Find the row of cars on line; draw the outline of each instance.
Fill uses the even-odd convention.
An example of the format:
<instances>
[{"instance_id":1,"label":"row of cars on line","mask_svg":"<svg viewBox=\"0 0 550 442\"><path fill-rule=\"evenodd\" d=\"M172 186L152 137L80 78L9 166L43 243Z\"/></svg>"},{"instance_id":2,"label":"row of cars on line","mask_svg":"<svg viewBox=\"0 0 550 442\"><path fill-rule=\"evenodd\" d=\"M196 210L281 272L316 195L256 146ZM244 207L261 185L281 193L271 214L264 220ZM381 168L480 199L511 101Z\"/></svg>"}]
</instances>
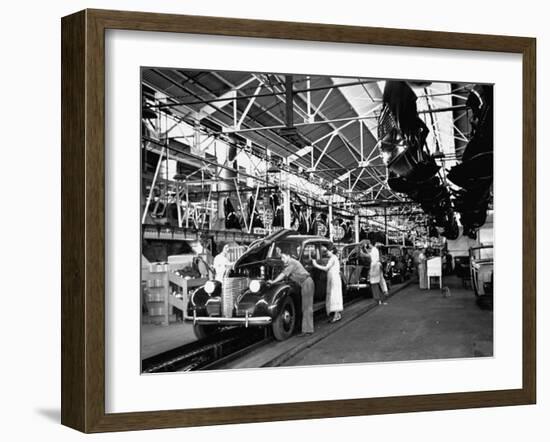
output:
<instances>
[{"instance_id":1,"label":"row of cars on line","mask_svg":"<svg viewBox=\"0 0 550 442\"><path fill-rule=\"evenodd\" d=\"M197 338L204 338L217 332L221 327L232 326L270 326L276 340L285 340L291 336L301 317L300 287L289 280L285 280L280 283L268 285L266 281L274 279L284 268L279 253L285 252L299 261L311 275L315 285L314 304L324 305L326 295L327 273L313 266L313 259L324 265L328 261L323 251L332 246L331 240L319 236L301 235L291 230L281 230L251 244L247 251L242 255L226 273L223 281L210 280L203 286L191 294L185 315L185 320L192 322ZM369 293L368 277L370 266L370 260L359 254L359 245L348 245L341 250L341 273L344 301L350 296L359 293ZM397 261L393 259L394 275L399 274L400 279L405 278L405 267L397 266Z\"/></svg>"}]
</instances>

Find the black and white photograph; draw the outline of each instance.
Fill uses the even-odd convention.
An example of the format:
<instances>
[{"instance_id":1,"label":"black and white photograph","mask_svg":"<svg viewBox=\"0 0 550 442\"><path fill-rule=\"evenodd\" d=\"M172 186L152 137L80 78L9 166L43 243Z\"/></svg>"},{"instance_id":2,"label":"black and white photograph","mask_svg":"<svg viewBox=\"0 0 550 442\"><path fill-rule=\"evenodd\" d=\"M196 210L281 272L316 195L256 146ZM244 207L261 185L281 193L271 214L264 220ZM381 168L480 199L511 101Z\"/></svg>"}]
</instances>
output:
<instances>
[{"instance_id":1,"label":"black and white photograph","mask_svg":"<svg viewBox=\"0 0 550 442\"><path fill-rule=\"evenodd\" d=\"M141 67L141 95L141 374L210 370L249 369L493 357L493 90L494 84L418 79L360 78L282 73L215 71L168 67Z\"/></svg>"},{"instance_id":2,"label":"black and white photograph","mask_svg":"<svg viewBox=\"0 0 550 442\"><path fill-rule=\"evenodd\" d=\"M549 272L550 256L549 152L550 86L550 28L544 3L529 1L513 5L465 0L453 8L432 0L381 2L249 1L83 0L43 2L24 0L6 3L2 12L2 93L4 214L3 218L2 419L1 441L107 442L174 441L208 442L355 441L358 435L383 442L545 441L549 438L550 385L540 373L550 372Z\"/></svg>"}]
</instances>

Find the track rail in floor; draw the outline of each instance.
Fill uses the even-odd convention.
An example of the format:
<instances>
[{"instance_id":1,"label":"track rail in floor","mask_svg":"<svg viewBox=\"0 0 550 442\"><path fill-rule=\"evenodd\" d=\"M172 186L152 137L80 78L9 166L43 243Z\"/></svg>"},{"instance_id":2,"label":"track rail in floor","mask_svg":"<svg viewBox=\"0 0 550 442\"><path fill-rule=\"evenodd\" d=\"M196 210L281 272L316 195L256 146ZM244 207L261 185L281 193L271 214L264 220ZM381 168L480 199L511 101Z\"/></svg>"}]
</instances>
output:
<instances>
[{"instance_id":1,"label":"track rail in floor","mask_svg":"<svg viewBox=\"0 0 550 442\"><path fill-rule=\"evenodd\" d=\"M255 328L245 329L240 328L225 330L216 335L187 344L157 355L147 358L142 361L142 374L181 371L191 371L211 368L215 368L216 362L229 360L232 355L241 354L249 347L271 339L267 337L267 330L262 328Z\"/></svg>"}]
</instances>

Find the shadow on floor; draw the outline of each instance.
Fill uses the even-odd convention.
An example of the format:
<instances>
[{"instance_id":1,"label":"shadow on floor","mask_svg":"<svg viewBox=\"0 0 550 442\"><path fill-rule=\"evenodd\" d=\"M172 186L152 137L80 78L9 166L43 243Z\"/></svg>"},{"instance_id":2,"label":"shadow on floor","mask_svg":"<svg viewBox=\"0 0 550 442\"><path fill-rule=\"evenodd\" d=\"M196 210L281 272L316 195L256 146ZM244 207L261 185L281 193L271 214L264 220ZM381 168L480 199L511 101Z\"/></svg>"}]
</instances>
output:
<instances>
[{"instance_id":1,"label":"shadow on floor","mask_svg":"<svg viewBox=\"0 0 550 442\"><path fill-rule=\"evenodd\" d=\"M41 409L36 409L35 412L39 415L51 421L56 423L60 423L61 419L60 418L60 413L61 415L60 409L56 408L39 408Z\"/></svg>"}]
</instances>

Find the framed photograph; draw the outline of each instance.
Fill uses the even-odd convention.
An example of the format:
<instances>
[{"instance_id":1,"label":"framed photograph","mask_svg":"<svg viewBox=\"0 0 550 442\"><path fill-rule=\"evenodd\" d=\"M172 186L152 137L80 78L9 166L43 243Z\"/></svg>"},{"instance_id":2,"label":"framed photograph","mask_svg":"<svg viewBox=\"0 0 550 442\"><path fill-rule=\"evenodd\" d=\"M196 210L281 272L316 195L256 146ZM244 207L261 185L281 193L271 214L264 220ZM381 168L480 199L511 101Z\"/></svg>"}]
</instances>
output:
<instances>
[{"instance_id":1,"label":"framed photograph","mask_svg":"<svg viewBox=\"0 0 550 442\"><path fill-rule=\"evenodd\" d=\"M536 401L536 172L535 39L530 38L97 10L87 10L62 18L62 423L85 433L529 404Z\"/></svg>"}]
</instances>

